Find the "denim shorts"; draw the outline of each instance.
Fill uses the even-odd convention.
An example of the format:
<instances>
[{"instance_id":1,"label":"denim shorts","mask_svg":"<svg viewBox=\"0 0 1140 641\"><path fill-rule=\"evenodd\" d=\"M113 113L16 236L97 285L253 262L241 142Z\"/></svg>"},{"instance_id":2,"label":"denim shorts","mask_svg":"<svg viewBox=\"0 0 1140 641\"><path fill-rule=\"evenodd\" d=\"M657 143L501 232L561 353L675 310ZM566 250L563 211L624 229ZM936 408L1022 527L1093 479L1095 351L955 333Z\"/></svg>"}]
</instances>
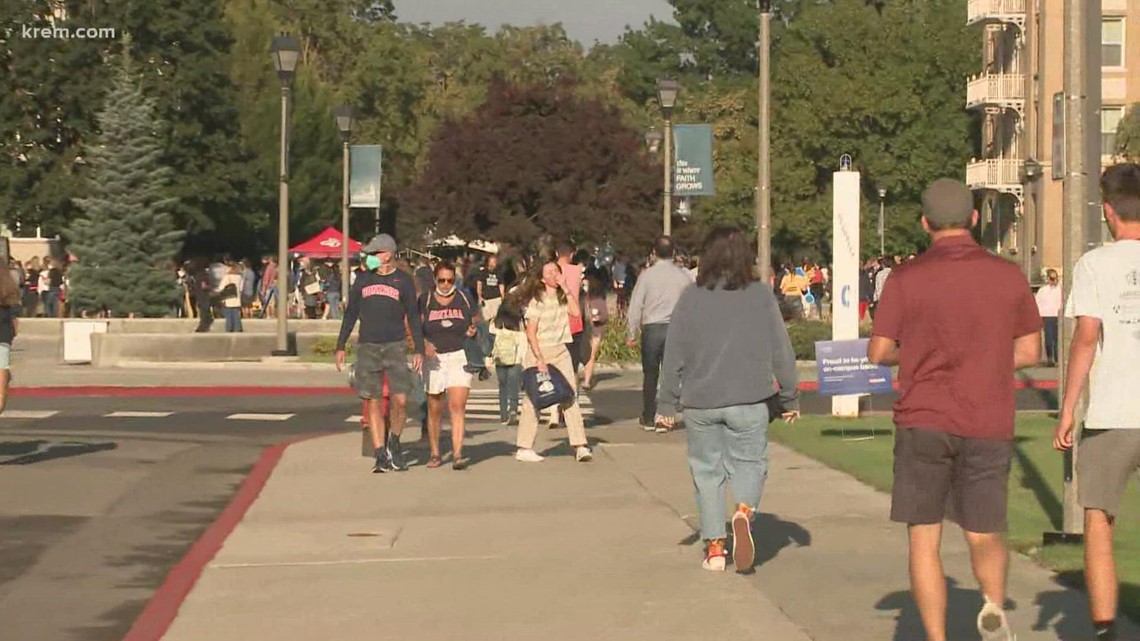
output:
<instances>
[{"instance_id":1,"label":"denim shorts","mask_svg":"<svg viewBox=\"0 0 1140 641\"><path fill-rule=\"evenodd\" d=\"M10 370L11 366L11 344L7 343L0 343L0 370Z\"/></svg>"}]
</instances>

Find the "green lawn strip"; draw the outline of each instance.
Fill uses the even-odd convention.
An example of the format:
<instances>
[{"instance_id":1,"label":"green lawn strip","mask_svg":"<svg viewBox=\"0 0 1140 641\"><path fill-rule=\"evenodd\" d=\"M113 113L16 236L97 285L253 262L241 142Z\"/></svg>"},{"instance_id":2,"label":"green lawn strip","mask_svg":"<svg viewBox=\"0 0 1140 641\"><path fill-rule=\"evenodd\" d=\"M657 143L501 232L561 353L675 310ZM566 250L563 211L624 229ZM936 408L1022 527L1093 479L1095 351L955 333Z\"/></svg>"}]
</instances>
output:
<instances>
[{"instance_id":1,"label":"green lawn strip","mask_svg":"<svg viewBox=\"0 0 1140 641\"><path fill-rule=\"evenodd\" d=\"M1061 525L1063 488L1062 457L1052 449L1052 432L1056 422L1044 416L1024 416L1017 421L1017 442L1009 486L1009 540L1012 547L1059 573L1063 580L1077 587L1083 586L1083 559L1080 546L1041 546L1042 532L1059 530ZM856 478L881 491L890 492L892 480L893 425L889 417L879 416L856 419L839 419L831 417L806 416L793 426L774 423L770 433L773 440ZM1117 520L1116 555L1121 586L1121 610L1135 621L1140 621L1140 483L1132 482ZM873 430L876 438L866 440L844 440L870 436Z\"/></svg>"}]
</instances>

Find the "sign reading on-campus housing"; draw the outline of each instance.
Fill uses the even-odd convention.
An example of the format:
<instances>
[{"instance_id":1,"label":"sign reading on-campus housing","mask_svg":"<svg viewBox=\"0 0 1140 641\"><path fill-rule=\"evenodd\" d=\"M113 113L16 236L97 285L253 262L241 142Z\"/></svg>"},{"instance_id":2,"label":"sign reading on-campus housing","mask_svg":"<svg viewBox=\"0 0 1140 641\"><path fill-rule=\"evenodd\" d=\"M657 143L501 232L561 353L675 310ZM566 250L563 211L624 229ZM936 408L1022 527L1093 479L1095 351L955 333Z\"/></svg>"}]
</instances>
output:
<instances>
[{"instance_id":1,"label":"sign reading on-campus housing","mask_svg":"<svg viewBox=\"0 0 1140 641\"><path fill-rule=\"evenodd\" d=\"M350 167L349 206L355 208L368 208L375 209L380 206L382 167L382 147L378 145L353 145L350 149Z\"/></svg>"},{"instance_id":2,"label":"sign reading on-campus housing","mask_svg":"<svg viewBox=\"0 0 1140 641\"><path fill-rule=\"evenodd\" d=\"M674 125L675 156L673 193L676 197L703 196L715 196L715 190L713 164L713 131L711 125Z\"/></svg>"},{"instance_id":3,"label":"sign reading on-campus housing","mask_svg":"<svg viewBox=\"0 0 1140 641\"><path fill-rule=\"evenodd\" d=\"M818 394L826 396L877 394L889 393L893 390L892 375L890 368L871 363L867 357L868 339L829 341L816 342L818 385Z\"/></svg>"}]
</instances>

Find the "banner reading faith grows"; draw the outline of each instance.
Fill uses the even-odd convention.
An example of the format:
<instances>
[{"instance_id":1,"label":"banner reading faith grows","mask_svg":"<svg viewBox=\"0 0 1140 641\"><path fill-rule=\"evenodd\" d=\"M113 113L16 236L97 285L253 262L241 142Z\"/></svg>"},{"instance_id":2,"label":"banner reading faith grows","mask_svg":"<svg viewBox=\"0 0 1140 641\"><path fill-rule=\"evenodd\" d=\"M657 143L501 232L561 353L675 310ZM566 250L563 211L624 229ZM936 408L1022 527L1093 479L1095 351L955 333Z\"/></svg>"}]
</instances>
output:
<instances>
[{"instance_id":1,"label":"banner reading faith grows","mask_svg":"<svg viewBox=\"0 0 1140 641\"><path fill-rule=\"evenodd\" d=\"M713 164L713 131L711 125L674 125L675 157L673 193L676 197L702 196L715 196L715 190Z\"/></svg>"}]
</instances>

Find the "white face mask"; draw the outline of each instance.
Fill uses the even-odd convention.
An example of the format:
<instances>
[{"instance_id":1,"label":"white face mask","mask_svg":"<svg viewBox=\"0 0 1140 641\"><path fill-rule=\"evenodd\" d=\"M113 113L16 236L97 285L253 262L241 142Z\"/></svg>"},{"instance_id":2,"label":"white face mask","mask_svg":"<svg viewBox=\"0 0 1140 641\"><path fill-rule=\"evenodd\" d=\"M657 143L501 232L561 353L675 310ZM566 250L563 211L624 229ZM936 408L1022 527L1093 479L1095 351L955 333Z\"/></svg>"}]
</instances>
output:
<instances>
[{"instance_id":1,"label":"white face mask","mask_svg":"<svg viewBox=\"0 0 1140 641\"><path fill-rule=\"evenodd\" d=\"M436 288L436 293L440 296L446 298L452 296L455 292L456 289L454 285L451 285L449 289L445 290L441 289L438 285Z\"/></svg>"}]
</instances>

